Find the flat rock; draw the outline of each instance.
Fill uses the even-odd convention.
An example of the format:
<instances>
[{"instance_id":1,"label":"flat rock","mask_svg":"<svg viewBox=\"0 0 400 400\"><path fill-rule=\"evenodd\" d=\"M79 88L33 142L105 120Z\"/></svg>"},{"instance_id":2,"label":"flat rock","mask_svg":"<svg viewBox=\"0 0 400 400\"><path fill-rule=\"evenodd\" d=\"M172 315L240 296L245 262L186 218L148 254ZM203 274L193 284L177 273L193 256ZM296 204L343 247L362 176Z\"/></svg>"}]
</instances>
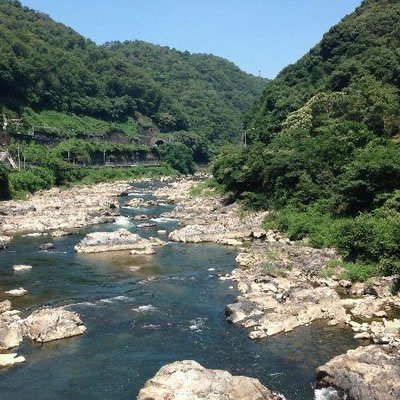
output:
<instances>
[{"instance_id":1,"label":"flat rock","mask_svg":"<svg viewBox=\"0 0 400 400\"><path fill-rule=\"evenodd\" d=\"M16 365L14 364L25 362L25 358L23 356L19 356L15 353L10 353L12 354L0 354L0 368L10 367L11 366Z\"/></svg>"},{"instance_id":2,"label":"flat rock","mask_svg":"<svg viewBox=\"0 0 400 400\"><path fill-rule=\"evenodd\" d=\"M68 311L62 308L56 308L54 309L44 309L33 312L29 317L24 320L22 325L23 335L38 342L46 342L59 339L66 338L82 334L86 331L86 327L83 324L78 314L74 312Z\"/></svg>"},{"instance_id":3,"label":"flat rock","mask_svg":"<svg viewBox=\"0 0 400 400\"><path fill-rule=\"evenodd\" d=\"M244 327L252 329L248 336L253 339L258 339L289 331L317 320L321 319L334 320L335 324L347 322L346 310L341 306L339 296L333 289L328 287L308 288L296 288L289 291L276 293L277 286L270 283L261 285L258 285L259 289L269 290L269 294L262 291L256 291L253 284L250 288L249 293L242 297L240 297L238 302L227 306L226 311L229 320L234 323L238 323ZM241 291L245 290L241 287Z\"/></svg>"},{"instance_id":4,"label":"flat rock","mask_svg":"<svg viewBox=\"0 0 400 400\"><path fill-rule=\"evenodd\" d=\"M319 387L334 387L343 391L353 400L396 400L400 399L400 354L398 348L390 348L388 349L378 345L372 345L365 347L361 347L334 358L324 365L318 368L316 372Z\"/></svg>"},{"instance_id":5,"label":"flat rock","mask_svg":"<svg viewBox=\"0 0 400 400\"><path fill-rule=\"evenodd\" d=\"M112 251L127 250L138 251L134 254L147 254L155 251L151 248L154 244L151 240L142 238L138 235L130 232L125 229L120 229L114 232L98 232L89 234L75 247L75 251L79 253L95 253Z\"/></svg>"},{"instance_id":6,"label":"flat rock","mask_svg":"<svg viewBox=\"0 0 400 400\"><path fill-rule=\"evenodd\" d=\"M232 376L228 371L206 369L194 361L182 361L172 363L162 367L156 375L146 383L145 387L139 392L138 400L170 400L174 399L185 400L275 400L282 399L260 383L259 380L242 376Z\"/></svg>"}]
</instances>

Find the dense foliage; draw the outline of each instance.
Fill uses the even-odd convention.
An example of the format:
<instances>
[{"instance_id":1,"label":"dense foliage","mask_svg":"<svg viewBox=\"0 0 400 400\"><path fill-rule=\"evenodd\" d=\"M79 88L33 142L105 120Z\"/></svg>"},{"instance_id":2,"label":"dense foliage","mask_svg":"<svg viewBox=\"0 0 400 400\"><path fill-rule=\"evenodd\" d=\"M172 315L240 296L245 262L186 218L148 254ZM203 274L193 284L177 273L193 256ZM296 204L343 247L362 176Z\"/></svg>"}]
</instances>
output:
<instances>
[{"instance_id":1,"label":"dense foliage","mask_svg":"<svg viewBox=\"0 0 400 400\"><path fill-rule=\"evenodd\" d=\"M400 178L400 104L399 100L400 78L400 2L387 0L366 0L359 8L327 33L319 44L295 64L284 69L274 81L270 83L246 121L250 146L245 149L229 149L219 155L215 162L214 172L217 180L251 206L277 210L267 222L268 226L285 230L293 240L307 237L316 246L337 246L347 260L364 265L377 264L384 274L399 272L400 240L400 215L399 200Z\"/></svg>"},{"instance_id":2,"label":"dense foliage","mask_svg":"<svg viewBox=\"0 0 400 400\"><path fill-rule=\"evenodd\" d=\"M163 131L184 130L189 126L191 130L201 134L212 142L217 142L238 137L240 130L244 111L248 110L251 105L260 94L266 83L264 79L255 77L244 73L232 63L222 58L205 54L191 54L164 47L152 45L141 41L128 41L123 43L117 42L109 43L105 45L112 51L148 73L157 83L161 84L171 98L176 98L176 105L185 117L187 125L183 124L168 112L159 112L154 116L154 120Z\"/></svg>"},{"instance_id":3,"label":"dense foliage","mask_svg":"<svg viewBox=\"0 0 400 400\"><path fill-rule=\"evenodd\" d=\"M12 117L22 116L25 129L35 128L63 136L73 136L78 133L101 134L116 130L132 135L138 134L134 119L145 117L162 132L193 131L213 141L234 137L238 133L242 115L262 91L265 81L241 71L230 62L214 56L183 53L167 48L139 42L116 43L99 46L61 24L55 22L45 15L22 6L17 0L0 0L0 111Z\"/></svg>"},{"instance_id":4,"label":"dense foliage","mask_svg":"<svg viewBox=\"0 0 400 400\"><path fill-rule=\"evenodd\" d=\"M11 196L9 188L9 175L7 170L4 166L0 164L0 200L8 200Z\"/></svg>"},{"instance_id":5,"label":"dense foliage","mask_svg":"<svg viewBox=\"0 0 400 400\"><path fill-rule=\"evenodd\" d=\"M46 166L32 169L8 172L8 186L6 187L12 197L17 198L25 198L27 194L41 190L48 189L55 184L66 186L78 184L93 184L103 182L109 182L119 180L124 180L135 179L143 177L155 177L176 175L177 171L170 166L166 164L150 167L142 166L131 168L103 168L99 169L79 168L68 163L53 163Z\"/></svg>"},{"instance_id":6,"label":"dense foliage","mask_svg":"<svg viewBox=\"0 0 400 400\"><path fill-rule=\"evenodd\" d=\"M157 149L161 159L173 168L179 172L183 174L194 174L195 170L195 164L193 160L193 152L184 144L180 142L171 142L162 145Z\"/></svg>"}]
</instances>

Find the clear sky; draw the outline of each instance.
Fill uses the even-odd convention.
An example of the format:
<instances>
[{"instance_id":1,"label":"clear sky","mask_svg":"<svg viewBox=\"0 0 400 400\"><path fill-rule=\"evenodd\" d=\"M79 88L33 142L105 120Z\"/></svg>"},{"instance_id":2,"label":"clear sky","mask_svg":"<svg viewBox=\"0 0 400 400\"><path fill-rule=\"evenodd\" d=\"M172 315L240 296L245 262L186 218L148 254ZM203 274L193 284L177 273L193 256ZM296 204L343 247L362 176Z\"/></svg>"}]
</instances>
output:
<instances>
[{"instance_id":1,"label":"clear sky","mask_svg":"<svg viewBox=\"0 0 400 400\"><path fill-rule=\"evenodd\" d=\"M285 66L296 61L318 42L326 31L359 5L362 0L21 0L22 4L48 14L54 19L70 27L99 44L113 40L142 40L196 53L211 53L231 60L243 70L258 75L260 70L262 76L272 78Z\"/></svg>"}]
</instances>

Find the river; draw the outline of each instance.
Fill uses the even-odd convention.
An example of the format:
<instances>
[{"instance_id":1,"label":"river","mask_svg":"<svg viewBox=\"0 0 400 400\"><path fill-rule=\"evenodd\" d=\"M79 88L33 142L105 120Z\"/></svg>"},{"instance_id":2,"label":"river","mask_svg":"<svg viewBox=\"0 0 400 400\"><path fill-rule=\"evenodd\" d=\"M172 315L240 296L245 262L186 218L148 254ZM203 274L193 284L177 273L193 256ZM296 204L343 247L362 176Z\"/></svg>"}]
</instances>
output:
<instances>
[{"instance_id":1,"label":"river","mask_svg":"<svg viewBox=\"0 0 400 400\"><path fill-rule=\"evenodd\" d=\"M38 345L25 341L17 352L28 360L19 366L0 372L0 400L67 400L86 399L123 400L134 399L141 387L165 364L176 360L193 359L208 368L228 370L233 373L255 377L290 400L312 400L315 395L312 386L316 367L355 346L352 332L320 323L300 328L290 333L258 341L249 340L246 331L225 322L224 306L234 301L238 293L232 281L220 281L217 275L229 272L235 267L236 249L216 245L171 243L157 251L155 256L132 256L127 252L81 255L74 253L73 248L87 232L113 230L124 227L143 236L156 236L159 229L173 230L179 221L156 218L162 213L171 209L170 205L159 205L145 209L121 209L122 216L113 224L105 224L83 229L76 235L54 239L55 250L39 251L38 246L49 241L49 237L21 237L14 239L9 249L0 253L0 292L22 286L30 293L26 296L13 300L13 307L22 311L24 315L39 307L65 305L71 310L78 312L88 330L83 336ZM154 185L142 184L130 196L120 199L121 204L133 196L151 198ZM148 214L157 225L149 228L138 228L144 221L131 218L139 214ZM33 266L33 270L17 273L12 270L13 264L28 264Z\"/></svg>"}]
</instances>

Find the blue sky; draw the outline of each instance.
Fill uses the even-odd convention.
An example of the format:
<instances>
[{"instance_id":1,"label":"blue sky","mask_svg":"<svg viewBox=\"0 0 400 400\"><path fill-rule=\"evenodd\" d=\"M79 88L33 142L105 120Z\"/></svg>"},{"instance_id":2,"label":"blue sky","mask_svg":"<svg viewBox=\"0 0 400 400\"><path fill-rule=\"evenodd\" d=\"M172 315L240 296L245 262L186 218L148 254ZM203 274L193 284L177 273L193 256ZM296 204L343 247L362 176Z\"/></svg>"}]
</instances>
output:
<instances>
[{"instance_id":1,"label":"blue sky","mask_svg":"<svg viewBox=\"0 0 400 400\"><path fill-rule=\"evenodd\" d=\"M360 4L362 0L125 0L21 0L22 4L48 14L54 19L71 27L86 37L90 38L99 44L113 40L132 40L137 39L192 52L209 53L224 57L232 61L242 69L253 74L272 78L285 66L296 61L318 42L325 32Z\"/></svg>"}]
</instances>

